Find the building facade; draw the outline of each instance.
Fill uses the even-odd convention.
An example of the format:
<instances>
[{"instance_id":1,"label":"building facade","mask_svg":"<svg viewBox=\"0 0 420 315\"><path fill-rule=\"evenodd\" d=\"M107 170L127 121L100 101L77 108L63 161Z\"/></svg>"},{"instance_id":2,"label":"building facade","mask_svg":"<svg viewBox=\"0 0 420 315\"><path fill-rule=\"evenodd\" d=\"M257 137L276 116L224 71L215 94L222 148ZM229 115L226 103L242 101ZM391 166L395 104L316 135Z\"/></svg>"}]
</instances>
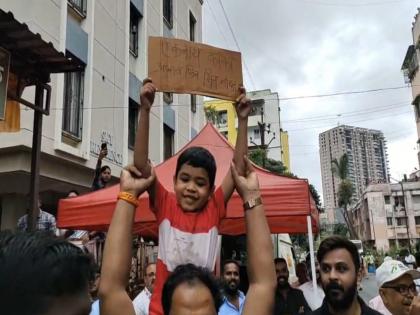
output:
<instances>
[{"instance_id":1,"label":"building facade","mask_svg":"<svg viewBox=\"0 0 420 315\"><path fill-rule=\"evenodd\" d=\"M342 125L324 132L319 135L319 144L324 203L330 224L335 223L340 218L336 213L340 213L337 194L340 181L332 172L332 161L335 159L339 160L342 155L347 154L348 158L348 178L354 186L354 193L353 197L354 201L358 200L369 183L374 182L388 182L389 172L387 153L386 141L382 132L375 130Z\"/></svg>"},{"instance_id":2,"label":"building facade","mask_svg":"<svg viewBox=\"0 0 420 315\"><path fill-rule=\"evenodd\" d=\"M414 18L414 21L412 25L412 37L413 41L408 48L405 58L403 62L402 69L404 75L405 83L409 83L411 84L414 110L415 119L417 128L418 139L417 142L419 167L420 165L420 76L419 72L420 50L420 7L417 13Z\"/></svg>"},{"instance_id":3,"label":"building facade","mask_svg":"<svg viewBox=\"0 0 420 315\"><path fill-rule=\"evenodd\" d=\"M31 31L40 34L44 40L53 44L56 49L65 53L70 58L77 58L85 64L84 72L52 75L50 84L52 88L50 115L45 117L42 133L40 176L40 196L46 210L55 214L58 199L65 196L70 189L79 189L82 193L90 190L97 158L102 143L107 143L108 155L102 164L110 166L115 182L118 178L121 168L133 160L133 149L138 117L139 95L141 83L147 76L147 40L149 36L171 37L200 42L202 38L202 0L121 0L117 1L99 0L22 0L14 1L0 0L0 9L10 11L19 22L26 23ZM15 106L12 115L14 123L12 128L7 120L0 120L0 229L14 228L19 217L25 213L27 207L26 196L29 191L33 112L23 106ZM198 132L205 122L201 96L157 93L151 113L150 156L154 163L162 162L184 145ZM34 91L28 88L24 91L23 98L32 100Z\"/></svg>"},{"instance_id":4,"label":"building facade","mask_svg":"<svg viewBox=\"0 0 420 315\"><path fill-rule=\"evenodd\" d=\"M251 99L253 108L248 120L248 145L250 150L258 147L262 145L261 129L259 123L265 123L264 143L267 148L267 157L275 160L282 161L284 166L290 171L290 163L289 148L288 133L282 129L280 119L280 110L278 94L269 90L262 90L260 91L253 91L247 92L247 96ZM232 102L220 100L205 101L205 109L211 107L216 111L215 124L218 129L228 140L234 146L236 142L238 123L235 110Z\"/></svg>"},{"instance_id":5,"label":"building facade","mask_svg":"<svg viewBox=\"0 0 420 315\"><path fill-rule=\"evenodd\" d=\"M360 239L366 244L371 246L375 246L377 250L388 251L391 247L399 248L408 246L410 240L412 245L416 244L420 239L420 181L403 181L403 182L392 184L387 183L373 184L369 185L363 193L355 206L351 211L352 221Z\"/></svg>"}]
</instances>

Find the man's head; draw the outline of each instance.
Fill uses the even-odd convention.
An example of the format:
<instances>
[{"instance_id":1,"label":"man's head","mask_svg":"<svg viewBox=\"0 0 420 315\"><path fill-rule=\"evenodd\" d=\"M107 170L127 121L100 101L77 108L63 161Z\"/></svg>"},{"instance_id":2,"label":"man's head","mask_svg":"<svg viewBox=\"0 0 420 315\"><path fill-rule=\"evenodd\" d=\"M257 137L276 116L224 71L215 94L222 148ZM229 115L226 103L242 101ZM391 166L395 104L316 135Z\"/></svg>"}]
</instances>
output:
<instances>
[{"instance_id":1,"label":"man's head","mask_svg":"<svg viewBox=\"0 0 420 315\"><path fill-rule=\"evenodd\" d=\"M144 281L145 281L145 285L149 292L153 293L154 285L155 285L156 273L156 264L154 263L150 263L146 266L146 270Z\"/></svg>"},{"instance_id":2,"label":"man's head","mask_svg":"<svg viewBox=\"0 0 420 315\"><path fill-rule=\"evenodd\" d=\"M178 266L165 282L162 293L162 304L165 315L197 314L216 315L223 301L221 294L216 281L212 274L207 269L190 264L186 264Z\"/></svg>"},{"instance_id":3,"label":"man's head","mask_svg":"<svg viewBox=\"0 0 420 315\"><path fill-rule=\"evenodd\" d=\"M314 261L315 259L315 266L316 280L319 285L321 282L320 270L320 266L315 252ZM310 255L309 253L306 257L306 263L308 271L308 276L309 274L310 279L312 279L312 271L311 266Z\"/></svg>"},{"instance_id":4,"label":"man's head","mask_svg":"<svg viewBox=\"0 0 420 315\"><path fill-rule=\"evenodd\" d=\"M102 182L106 184L107 183L111 180L111 170L109 166L102 166L100 170L100 178Z\"/></svg>"},{"instance_id":5,"label":"man's head","mask_svg":"<svg viewBox=\"0 0 420 315\"><path fill-rule=\"evenodd\" d=\"M317 252L317 256L320 266L321 283L325 293L326 299L330 307L336 311L345 310L349 308L357 296L357 284L361 281L360 260L359 254L357 248L352 242L341 236L332 236L322 241Z\"/></svg>"},{"instance_id":6,"label":"man's head","mask_svg":"<svg viewBox=\"0 0 420 315\"><path fill-rule=\"evenodd\" d=\"M216 165L213 155L207 150L200 147L191 147L186 150L178 157L175 176L174 177L174 189L178 203L184 211L198 211L205 207L213 192L216 172Z\"/></svg>"},{"instance_id":7,"label":"man's head","mask_svg":"<svg viewBox=\"0 0 420 315\"><path fill-rule=\"evenodd\" d=\"M394 260L390 260L385 262L377 269L376 278L379 288L379 293L387 309L394 315L405 315L409 314L412 300L417 295L416 286L413 280L420 278L420 272L415 270L411 270L401 262Z\"/></svg>"},{"instance_id":8,"label":"man's head","mask_svg":"<svg viewBox=\"0 0 420 315\"><path fill-rule=\"evenodd\" d=\"M283 258L275 258L274 262L275 266L277 281L277 288L280 289L285 289L289 287L289 283L288 281L289 277L289 273L287 263L285 259Z\"/></svg>"},{"instance_id":9,"label":"man's head","mask_svg":"<svg viewBox=\"0 0 420 315\"><path fill-rule=\"evenodd\" d=\"M89 314L91 306L89 292L89 282L92 272L92 265L90 257L86 255L77 247L64 240L51 237L41 233L20 233L0 232L0 303L3 314L36 315L46 314L50 315L62 314L65 308L67 315L78 315Z\"/></svg>"},{"instance_id":10,"label":"man's head","mask_svg":"<svg viewBox=\"0 0 420 315\"><path fill-rule=\"evenodd\" d=\"M67 195L67 198L71 198L79 196L79 192L76 190L70 190Z\"/></svg>"},{"instance_id":11,"label":"man's head","mask_svg":"<svg viewBox=\"0 0 420 315\"><path fill-rule=\"evenodd\" d=\"M100 278L100 269L99 267L94 260L94 256L90 256L91 260L91 269L89 281L89 292L92 299L92 300L96 300L98 298L98 294Z\"/></svg>"},{"instance_id":12,"label":"man's head","mask_svg":"<svg viewBox=\"0 0 420 315\"><path fill-rule=\"evenodd\" d=\"M240 282L240 267L238 262L234 260L227 260L223 262L222 267L222 282L225 293L232 296L237 295L238 293Z\"/></svg>"},{"instance_id":13,"label":"man's head","mask_svg":"<svg viewBox=\"0 0 420 315\"><path fill-rule=\"evenodd\" d=\"M302 262L301 262L296 265L296 275L298 278L299 283L302 284L308 281L308 272L306 263Z\"/></svg>"}]
</instances>

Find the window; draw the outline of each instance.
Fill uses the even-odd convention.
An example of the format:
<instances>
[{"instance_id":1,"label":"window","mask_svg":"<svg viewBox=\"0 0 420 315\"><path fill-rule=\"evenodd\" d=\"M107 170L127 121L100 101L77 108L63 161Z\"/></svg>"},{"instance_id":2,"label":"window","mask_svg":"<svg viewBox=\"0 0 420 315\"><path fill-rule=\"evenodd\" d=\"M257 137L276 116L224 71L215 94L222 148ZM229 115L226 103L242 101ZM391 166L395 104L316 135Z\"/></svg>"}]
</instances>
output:
<instances>
[{"instance_id":1,"label":"window","mask_svg":"<svg viewBox=\"0 0 420 315\"><path fill-rule=\"evenodd\" d=\"M253 135L254 139L260 139L260 130L259 128L255 128L254 130L253 128Z\"/></svg>"},{"instance_id":2,"label":"window","mask_svg":"<svg viewBox=\"0 0 420 315\"><path fill-rule=\"evenodd\" d=\"M164 160L165 160L169 158L173 155L174 151L174 130L165 124L164 125Z\"/></svg>"},{"instance_id":3,"label":"window","mask_svg":"<svg viewBox=\"0 0 420 315\"><path fill-rule=\"evenodd\" d=\"M172 29L173 25L173 11L172 0L163 0L163 19L166 23L169 28Z\"/></svg>"},{"instance_id":4,"label":"window","mask_svg":"<svg viewBox=\"0 0 420 315\"><path fill-rule=\"evenodd\" d=\"M169 104L173 103L173 93L165 92L163 92L163 99L165 103Z\"/></svg>"},{"instance_id":5,"label":"window","mask_svg":"<svg viewBox=\"0 0 420 315\"><path fill-rule=\"evenodd\" d=\"M413 202L413 203L418 204L420 203L420 195L414 195L412 196Z\"/></svg>"},{"instance_id":6,"label":"window","mask_svg":"<svg viewBox=\"0 0 420 315\"><path fill-rule=\"evenodd\" d=\"M420 225L420 216L415 216L415 223L416 225Z\"/></svg>"},{"instance_id":7,"label":"window","mask_svg":"<svg viewBox=\"0 0 420 315\"><path fill-rule=\"evenodd\" d=\"M83 104L84 82L84 72L74 72L72 73L66 73L65 76L64 86L65 88L64 92L64 96L62 128L64 132L74 137L79 140L81 140L82 133L83 111Z\"/></svg>"},{"instance_id":8,"label":"window","mask_svg":"<svg viewBox=\"0 0 420 315\"><path fill-rule=\"evenodd\" d=\"M139 28L139 24L141 17L140 12L135 8L133 4L130 3L130 29L129 48L130 52L133 56L137 57L138 55L138 48Z\"/></svg>"},{"instance_id":9,"label":"window","mask_svg":"<svg viewBox=\"0 0 420 315\"><path fill-rule=\"evenodd\" d=\"M133 149L134 148L135 140L138 124L138 104L134 101L131 99L129 99L129 108L128 129L128 144L129 148Z\"/></svg>"},{"instance_id":10,"label":"window","mask_svg":"<svg viewBox=\"0 0 420 315\"><path fill-rule=\"evenodd\" d=\"M192 13L190 11L189 19L189 23L190 37L190 41L194 42L195 40L195 36L196 20Z\"/></svg>"},{"instance_id":11,"label":"window","mask_svg":"<svg viewBox=\"0 0 420 315\"><path fill-rule=\"evenodd\" d=\"M389 195L385 195L384 198L385 204L390 204L390 196Z\"/></svg>"},{"instance_id":12,"label":"window","mask_svg":"<svg viewBox=\"0 0 420 315\"><path fill-rule=\"evenodd\" d=\"M219 111L218 114L218 119L219 127L227 127L227 111Z\"/></svg>"},{"instance_id":13,"label":"window","mask_svg":"<svg viewBox=\"0 0 420 315\"><path fill-rule=\"evenodd\" d=\"M396 218L397 222L398 227L399 226L403 226L407 225L407 218L403 217L399 218Z\"/></svg>"},{"instance_id":14,"label":"window","mask_svg":"<svg viewBox=\"0 0 420 315\"><path fill-rule=\"evenodd\" d=\"M393 218L391 217L387 217L387 225L389 226L393 226Z\"/></svg>"},{"instance_id":15,"label":"window","mask_svg":"<svg viewBox=\"0 0 420 315\"><path fill-rule=\"evenodd\" d=\"M190 95L191 111L191 112L196 113L197 101L196 95Z\"/></svg>"},{"instance_id":16,"label":"window","mask_svg":"<svg viewBox=\"0 0 420 315\"><path fill-rule=\"evenodd\" d=\"M68 6L70 7L78 14L83 18L87 17L86 16L86 8L87 0L68 0Z\"/></svg>"}]
</instances>

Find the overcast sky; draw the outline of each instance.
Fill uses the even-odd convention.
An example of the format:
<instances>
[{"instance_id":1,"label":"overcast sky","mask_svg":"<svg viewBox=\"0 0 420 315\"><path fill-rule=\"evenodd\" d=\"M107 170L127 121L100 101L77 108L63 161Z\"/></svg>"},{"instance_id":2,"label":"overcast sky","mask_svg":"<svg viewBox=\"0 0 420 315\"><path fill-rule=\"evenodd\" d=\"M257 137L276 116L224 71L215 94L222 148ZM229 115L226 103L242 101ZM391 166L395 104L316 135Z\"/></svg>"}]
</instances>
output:
<instances>
[{"instance_id":1,"label":"overcast sky","mask_svg":"<svg viewBox=\"0 0 420 315\"><path fill-rule=\"evenodd\" d=\"M238 50L222 10L222 3L240 48L244 62L244 80L248 90L270 89L279 93L280 98L404 86L404 80L400 70L407 48L412 42L411 26L420 3L415 0L221 0L205 0L203 8L203 42L227 49ZM289 132L292 173L308 178L322 195L322 189L318 145L318 134L340 124L377 129L383 132L388 142L389 164L392 177L398 179L418 168L416 143L417 137L410 88L371 93L280 101L282 128Z\"/></svg>"}]
</instances>

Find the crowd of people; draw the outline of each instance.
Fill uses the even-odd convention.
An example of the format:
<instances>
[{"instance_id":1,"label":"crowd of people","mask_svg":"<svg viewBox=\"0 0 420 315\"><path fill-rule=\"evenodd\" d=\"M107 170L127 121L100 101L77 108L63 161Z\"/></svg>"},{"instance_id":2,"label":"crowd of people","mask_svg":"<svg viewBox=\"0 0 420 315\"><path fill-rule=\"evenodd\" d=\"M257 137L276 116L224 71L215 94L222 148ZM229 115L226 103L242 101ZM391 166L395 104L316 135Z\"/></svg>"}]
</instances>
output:
<instances>
[{"instance_id":1,"label":"crowd of people","mask_svg":"<svg viewBox=\"0 0 420 315\"><path fill-rule=\"evenodd\" d=\"M381 310L369 307L358 295L358 287L362 279L361 259L355 245L344 237L331 236L322 241L317 251L316 275L306 272L309 259L298 267L298 282L290 285L287 261L282 258L274 258L271 238L256 172L247 157L247 126L251 103L242 87L235 105L238 122L238 134L232 164L220 187L215 188L216 163L211 153L202 147L188 148L178 158L173 183L174 193L166 190L155 173L148 156L149 140L149 118L156 91L151 79L146 79L142 87L139 125L134 150L134 164L123 168L120 177L120 189L111 223L108 230L100 270L91 255L53 233L27 233L27 216L19 219L19 233L0 232L0 300L1 314L32 315L50 314L79 315L144 315L182 315L186 314L209 315L243 314L247 315L312 314L357 315L382 314ZM157 260L149 262L145 270L145 288L133 301L127 291L132 258L132 229L139 196L148 191L151 207L156 216L159 230L159 246ZM226 212L226 205L235 189L242 198L247 238L247 270L249 285L246 293L240 290L240 264L233 259L222 262L220 279L216 279L214 271L217 257L218 227ZM394 315L420 315L420 302L414 281L420 277L420 272L391 259L378 268L377 277L379 288L378 292L384 308ZM106 152L100 152L93 189L105 188L111 177L110 168L101 164ZM56 228L54 219L40 211L37 229L51 232ZM314 276L316 285L311 281Z\"/></svg>"}]
</instances>

